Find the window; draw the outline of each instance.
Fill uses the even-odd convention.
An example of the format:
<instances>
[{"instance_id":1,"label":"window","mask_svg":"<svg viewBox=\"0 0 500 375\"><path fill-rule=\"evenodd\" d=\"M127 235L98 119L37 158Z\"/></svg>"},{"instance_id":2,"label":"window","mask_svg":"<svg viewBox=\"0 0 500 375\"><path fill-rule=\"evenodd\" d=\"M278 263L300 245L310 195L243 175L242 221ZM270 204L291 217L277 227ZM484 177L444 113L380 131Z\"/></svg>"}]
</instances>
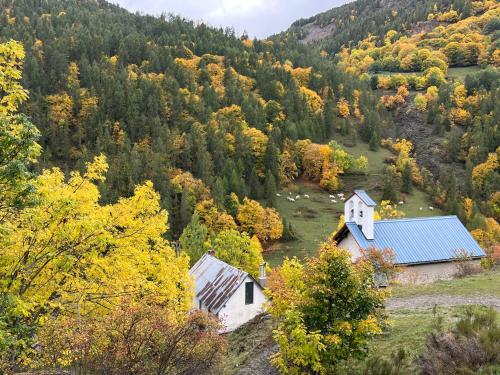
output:
<instances>
[{"instance_id":1,"label":"window","mask_svg":"<svg viewBox=\"0 0 500 375\"><path fill-rule=\"evenodd\" d=\"M246 282L245 287L245 303L246 305L253 304L254 300L254 282Z\"/></svg>"},{"instance_id":2,"label":"window","mask_svg":"<svg viewBox=\"0 0 500 375\"><path fill-rule=\"evenodd\" d=\"M352 221L354 218L354 203L355 202L351 201L349 203L350 214L349 221Z\"/></svg>"},{"instance_id":3,"label":"window","mask_svg":"<svg viewBox=\"0 0 500 375\"><path fill-rule=\"evenodd\" d=\"M362 202L358 202L358 206L359 216L361 218L363 218L363 206Z\"/></svg>"}]
</instances>

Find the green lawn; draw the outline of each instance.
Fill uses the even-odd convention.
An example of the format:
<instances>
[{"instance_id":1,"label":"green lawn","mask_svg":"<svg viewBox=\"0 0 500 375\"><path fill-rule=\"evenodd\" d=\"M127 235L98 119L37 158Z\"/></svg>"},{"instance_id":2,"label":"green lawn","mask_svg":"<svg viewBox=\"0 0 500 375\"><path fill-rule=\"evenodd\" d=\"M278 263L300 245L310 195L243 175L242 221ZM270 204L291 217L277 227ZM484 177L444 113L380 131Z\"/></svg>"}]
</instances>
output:
<instances>
[{"instance_id":1,"label":"green lawn","mask_svg":"<svg viewBox=\"0 0 500 375\"><path fill-rule=\"evenodd\" d=\"M470 295L485 294L500 297L500 270L482 272L481 274L459 279L440 281L430 284L425 285L405 286L397 286L392 289L392 297L409 297L419 295L437 295L441 294L456 295Z\"/></svg>"},{"instance_id":2,"label":"green lawn","mask_svg":"<svg viewBox=\"0 0 500 375\"><path fill-rule=\"evenodd\" d=\"M291 257L296 256L301 259L316 254L320 244L324 241L336 230L339 218L343 213L343 202L337 198L337 203L332 203L328 193L320 188L318 184L308 181L300 180L280 192L282 196L277 198L276 207L282 217L286 218L299 236L298 240L284 243L280 242L272 245L264 255L266 261L273 267L279 265L286 256ZM385 159L391 155L387 149L381 149L376 152L369 150L369 146L359 141L355 147L345 147L347 151L355 156L365 155L368 159L369 163L367 175L349 175L341 177L343 186L341 190L347 197L354 189L364 189L377 201L381 199L382 173ZM426 193L414 189L413 193L404 198L405 202L399 209L405 212L406 217L437 216L443 213L437 209L431 212L428 208L430 204ZM300 199L294 203L287 201L290 192L294 198L297 194L308 194L310 199Z\"/></svg>"},{"instance_id":3,"label":"green lawn","mask_svg":"<svg viewBox=\"0 0 500 375\"><path fill-rule=\"evenodd\" d=\"M470 67L465 67L449 68L448 71L448 77L450 78L454 78L463 82L466 76L466 75L474 73L479 71L481 67L477 66L468 66Z\"/></svg>"}]
</instances>

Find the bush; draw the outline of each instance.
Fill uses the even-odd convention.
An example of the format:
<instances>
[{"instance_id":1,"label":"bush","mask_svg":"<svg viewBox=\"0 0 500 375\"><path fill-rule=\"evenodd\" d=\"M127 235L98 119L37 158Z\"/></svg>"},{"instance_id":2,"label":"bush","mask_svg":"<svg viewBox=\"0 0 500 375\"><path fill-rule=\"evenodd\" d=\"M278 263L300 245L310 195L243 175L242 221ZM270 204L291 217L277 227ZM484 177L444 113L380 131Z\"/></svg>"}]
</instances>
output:
<instances>
[{"instance_id":1,"label":"bush","mask_svg":"<svg viewBox=\"0 0 500 375\"><path fill-rule=\"evenodd\" d=\"M472 262L472 256L464 250L462 250L455 253L454 261L456 268L455 276L460 278L476 274L481 272L481 267L478 265Z\"/></svg>"},{"instance_id":2,"label":"bush","mask_svg":"<svg viewBox=\"0 0 500 375\"><path fill-rule=\"evenodd\" d=\"M200 311L191 314L181 322L165 308L154 306L131 306L125 300L114 312L105 316L86 316L54 319L46 323L39 335L40 358L35 362L40 370L67 370L71 373L86 374L133 375L159 374L182 374L205 373L216 366L225 347L225 339L217 334L221 326L217 318Z\"/></svg>"},{"instance_id":3,"label":"bush","mask_svg":"<svg viewBox=\"0 0 500 375\"><path fill-rule=\"evenodd\" d=\"M427 337L426 350L417 360L420 375L471 375L476 374L482 369L500 364L500 329L496 321L496 311L492 308L485 310L470 307L465 310L465 316L460 319L453 330L445 332L439 328Z\"/></svg>"}]
</instances>

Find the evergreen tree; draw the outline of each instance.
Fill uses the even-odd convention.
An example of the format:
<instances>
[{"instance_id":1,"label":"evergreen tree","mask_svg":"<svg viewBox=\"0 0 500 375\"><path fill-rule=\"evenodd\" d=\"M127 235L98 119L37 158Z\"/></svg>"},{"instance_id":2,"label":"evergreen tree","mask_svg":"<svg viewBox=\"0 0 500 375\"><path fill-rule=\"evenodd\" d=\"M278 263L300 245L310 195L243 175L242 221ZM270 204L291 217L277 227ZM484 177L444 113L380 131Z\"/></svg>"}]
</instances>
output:
<instances>
[{"instance_id":1,"label":"evergreen tree","mask_svg":"<svg viewBox=\"0 0 500 375\"><path fill-rule=\"evenodd\" d=\"M378 131L374 131L371 138L370 139L369 146L371 151L378 151L380 146L380 138L377 132Z\"/></svg>"},{"instance_id":2,"label":"evergreen tree","mask_svg":"<svg viewBox=\"0 0 500 375\"><path fill-rule=\"evenodd\" d=\"M408 194L411 193L413 185L412 178L412 167L410 163L406 163L403 170L402 177L401 191Z\"/></svg>"},{"instance_id":3,"label":"evergreen tree","mask_svg":"<svg viewBox=\"0 0 500 375\"><path fill-rule=\"evenodd\" d=\"M190 222L192 214L193 214L193 208L190 202L190 194L187 188L185 186L182 191L181 197L180 208L180 224L183 229Z\"/></svg>"},{"instance_id":4,"label":"evergreen tree","mask_svg":"<svg viewBox=\"0 0 500 375\"><path fill-rule=\"evenodd\" d=\"M388 200L392 202L398 202L398 194L400 182L396 172L390 167L385 169L384 178L383 192L382 197L383 200Z\"/></svg>"},{"instance_id":5,"label":"evergreen tree","mask_svg":"<svg viewBox=\"0 0 500 375\"><path fill-rule=\"evenodd\" d=\"M205 252L205 243L207 239L208 233L208 229L204 224L200 223L199 217L196 213L193 214L190 222L183 231L179 239L179 245L181 250L185 252L189 256L190 260L190 265L193 266L201 257Z\"/></svg>"},{"instance_id":6,"label":"evergreen tree","mask_svg":"<svg viewBox=\"0 0 500 375\"><path fill-rule=\"evenodd\" d=\"M270 170L268 170L266 176L265 188L265 192L266 202L269 207L275 207L276 203L276 184L275 179L273 175Z\"/></svg>"},{"instance_id":7,"label":"evergreen tree","mask_svg":"<svg viewBox=\"0 0 500 375\"><path fill-rule=\"evenodd\" d=\"M273 176L275 182L279 177L279 161L278 150L275 145L274 139L271 137L268 142L266 149L266 152L264 158L264 166L267 172ZM266 184L267 182L267 176L266 178Z\"/></svg>"}]
</instances>

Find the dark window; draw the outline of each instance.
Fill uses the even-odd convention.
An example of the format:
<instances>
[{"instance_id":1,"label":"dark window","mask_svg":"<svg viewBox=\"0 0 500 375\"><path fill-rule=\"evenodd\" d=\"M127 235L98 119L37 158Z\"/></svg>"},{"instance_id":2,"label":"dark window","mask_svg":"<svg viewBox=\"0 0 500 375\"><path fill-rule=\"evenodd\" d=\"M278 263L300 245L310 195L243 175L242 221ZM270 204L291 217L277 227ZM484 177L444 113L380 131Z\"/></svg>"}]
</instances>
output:
<instances>
[{"instance_id":1,"label":"dark window","mask_svg":"<svg viewBox=\"0 0 500 375\"><path fill-rule=\"evenodd\" d=\"M254 300L254 282L246 282L245 287L245 303L246 305L253 304Z\"/></svg>"}]
</instances>

